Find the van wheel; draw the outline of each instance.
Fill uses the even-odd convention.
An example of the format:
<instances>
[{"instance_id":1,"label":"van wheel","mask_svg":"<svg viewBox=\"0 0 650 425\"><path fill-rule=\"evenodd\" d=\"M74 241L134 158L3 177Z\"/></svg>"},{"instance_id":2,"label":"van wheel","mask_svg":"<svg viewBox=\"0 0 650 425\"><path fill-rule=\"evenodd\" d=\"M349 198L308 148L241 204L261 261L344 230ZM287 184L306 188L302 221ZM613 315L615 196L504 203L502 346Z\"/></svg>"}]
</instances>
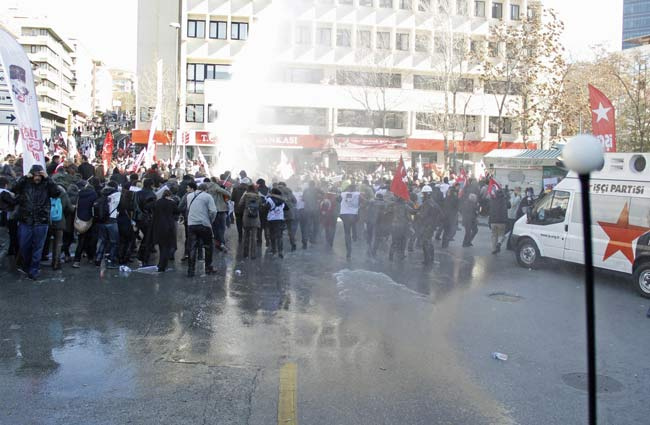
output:
<instances>
[{"instance_id":1,"label":"van wheel","mask_svg":"<svg viewBox=\"0 0 650 425\"><path fill-rule=\"evenodd\" d=\"M640 295L645 298L650 298L650 262L645 262L638 265L633 274L635 288Z\"/></svg>"},{"instance_id":2,"label":"van wheel","mask_svg":"<svg viewBox=\"0 0 650 425\"><path fill-rule=\"evenodd\" d=\"M523 267L532 269L537 268L540 262L540 253L538 248L533 240L527 238L519 242L516 253L517 259L518 264Z\"/></svg>"}]
</instances>

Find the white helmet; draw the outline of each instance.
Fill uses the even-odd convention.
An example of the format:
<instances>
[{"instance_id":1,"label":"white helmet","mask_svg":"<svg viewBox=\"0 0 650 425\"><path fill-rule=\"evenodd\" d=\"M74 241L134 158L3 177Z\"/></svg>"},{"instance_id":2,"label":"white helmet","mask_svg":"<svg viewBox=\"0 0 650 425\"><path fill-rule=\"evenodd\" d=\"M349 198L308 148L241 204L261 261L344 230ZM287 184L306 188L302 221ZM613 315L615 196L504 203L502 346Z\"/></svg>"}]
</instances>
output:
<instances>
[{"instance_id":1,"label":"white helmet","mask_svg":"<svg viewBox=\"0 0 650 425\"><path fill-rule=\"evenodd\" d=\"M424 193L430 193L432 192L432 188L428 185L426 185L422 188L421 192Z\"/></svg>"}]
</instances>

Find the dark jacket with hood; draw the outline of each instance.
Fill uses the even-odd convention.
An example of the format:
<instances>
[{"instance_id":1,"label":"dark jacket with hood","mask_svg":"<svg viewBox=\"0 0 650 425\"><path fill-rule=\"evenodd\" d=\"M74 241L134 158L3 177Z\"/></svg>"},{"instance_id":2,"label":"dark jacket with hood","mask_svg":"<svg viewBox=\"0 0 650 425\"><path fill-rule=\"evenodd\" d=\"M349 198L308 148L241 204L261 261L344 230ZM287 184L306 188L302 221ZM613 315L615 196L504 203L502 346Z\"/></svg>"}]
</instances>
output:
<instances>
[{"instance_id":1,"label":"dark jacket with hood","mask_svg":"<svg viewBox=\"0 0 650 425\"><path fill-rule=\"evenodd\" d=\"M58 198L60 195L58 186L49 178L43 178L39 184L36 184L33 179L24 176L19 179L14 188L14 192L17 196L18 204L19 205L17 217L18 221L30 225L49 225L50 219L51 203L49 198Z\"/></svg>"},{"instance_id":2,"label":"dark jacket with hood","mask_svg":"<svg viewBox=\"0 0 650 425\"><path fill-rule=\"evenodd\" d=\"M87 221L91 220L93 216L92 208L95 201L98 197L97 193L92 186L89 185L79 191L77 205L77 216L80 220Z\"/></svg>"},{"instance_id":3,"label":"dark jacket with hood","mask_svg":"<svg viewBox=\"0 0 650 425\"><path fill-rule=\"evenodd\" d=\"M505 197L503 190L498 190L495 195L496 196L490 198L489 205L489 224L506 224L508 220L507 212L509 207L509 201Z\"/></svg>"}]
</instances>

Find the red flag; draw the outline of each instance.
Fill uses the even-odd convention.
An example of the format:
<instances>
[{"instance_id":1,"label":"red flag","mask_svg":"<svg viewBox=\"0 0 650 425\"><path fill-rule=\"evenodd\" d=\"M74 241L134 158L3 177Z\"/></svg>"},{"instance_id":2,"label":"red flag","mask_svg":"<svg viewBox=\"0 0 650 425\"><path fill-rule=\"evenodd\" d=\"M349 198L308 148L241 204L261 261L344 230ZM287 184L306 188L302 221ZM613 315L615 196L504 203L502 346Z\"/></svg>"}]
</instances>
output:
<instances>
[{"instance_id":1,"label":"red flag","mask_svg":"<svg viewBox=\"0 0 650 425\"><path fill-rule=\"evenodd\" d=\"M602 92L591 85L588 85L589 90L590 104L592 112L592 132L594 136L598 138L602 145L605 152L616 152L616 138L615 115L615 110L611 102Z\"/></svg>"},{"instance_id":2,"label":"red flag","mask_svg":"<svg viewBox=\"0 0 650 425\"><path fill-rule=\"evenodd\" d=\"M391 184L390 191L395 195L405 200L410 200L409 192L406 183L406 177L407 175L402 156L401 156Z\"/></svg>"},{"instance_id":3,"label":"red flag","mask_svg":"<svg viewBox=\"0 0 650 425\"><path fill-rule=\"evenodd\" d=\"M495 191L497 190L501 190L501 186L497 181L492 178L490 178L487 191L487 194L492 197L495 196Z\"/></svg>"},{"instance_id":4,"label":"red flag","mask_svg":"<svg viewBox=\"0 0 650 425\"><path fill-rule=\"evenodd\" d=\"M108 174L108 170L110 163L112 159L113 148L114 146L113 139L111 131L107 131L106 137L103 145L102 158L104 165L105 174Z\"/></svg>"}]
</instances>

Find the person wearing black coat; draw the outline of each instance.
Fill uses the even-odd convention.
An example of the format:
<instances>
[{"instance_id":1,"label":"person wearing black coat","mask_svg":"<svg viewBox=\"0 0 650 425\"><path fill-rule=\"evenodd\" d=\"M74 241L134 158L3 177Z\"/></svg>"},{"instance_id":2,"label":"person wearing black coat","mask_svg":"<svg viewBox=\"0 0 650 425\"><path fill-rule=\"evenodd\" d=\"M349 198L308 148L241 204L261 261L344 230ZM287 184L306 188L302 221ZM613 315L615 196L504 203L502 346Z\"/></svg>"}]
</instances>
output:
<instances>
[{"instance_id":1,"label":"person wearing black coat","mask_svg":"<svg viewBox=\"0 0 650 425\"><path fill-rule=\"evenodd\" d=\"M176 234L177 216L180 212L177 202L173 199L171 191L165 190L161 198L154 203L152 227L153 231L153 243L158 245L159 249L159 253L158 272L165 272L167 268L169 260L174 261L174 255L177 248L176 239Z\"/></svg>"},{"instance_id":2,"label":"person wearing black coat","mask_svg":"<svg viewBox=\"0 0 650 425\"><path fill-rule=\"evenodd\" d=\"M506 197L503 190L497 189L491 197L489 205L489 223L492 234L491 239L492 254L496 254L500 252L502 240L504 237L508 219L507 212L510 207L510 203Z\"/></svg>"},{"instance_id":3,"label":"person wearing black coat","mask_svg":"<svg viewBox=\"0 0 650 425\"><path fill-rule=\"evenodd\" d=\"M422 204L417 211L416 222L418 237L422 242L424 258L424 264L429 265L433 263L434 259L434 247L432 241L435 229L443 216L442 208L437 204L433 198L431 186L426 185L422 190L423 199Z\"/></svg>"},{"instance_id":4,"label":"person wearing black coat","mask_svg":"<svg viewBox=\"0 0 650 425\"><path fill-rule=\"evenodd\" d=\"M243 196L247 190L248 186L253 183L247 177L243 177L238 185L232 189L231 199L234 203L235 207L234 211L237 231L238 235L238 242L241 243L243 239L243 217L244 213L243 209L243 205L240 205L240 201Z\"/></svg>"},{"instance_id":5,"label":"person wearing black coat","mask_svg":"<svg viewBox=\"0 0 650 425\"><path fill-rule=\"evenodd\" d=\"M139 230L142 234L143 238L138 251L138 257L144 267L149 265L149 258L154 245L153 240L152 226L154 205L157 199L154 191L152 190L154 181L145 177L143 184L143 188L136 195L136 204L137 212L135 220Z\"/></svg>"},{"instance_id":6,"label":"person wearing black coat","mask_svg":"<svg viewBox=\"0 0 650 425\"><path fill-rule=\"evenodd\" d=\"M447 248L450 242L453 238L457 230L458 215L459 209L459 203L458 192L455 186L451 186L448 190L442 205L444 215L442 241L442 248Z\"/></svg>"},{"instance_id":7,"label":"person wearing black coat","mask_svg":"<svg viewBox=\"0 0 650 425\"><path fill-rule=\"evenodd\" d=\"M465 229L465 233L462 246L465 247L471 247L474 238L478 232L478 212L479 214L478 196L471 192L463 202L461 208L461 213L462 223Z\"/></svg>"},{"instance_id":8,"label":"person wearing black coat","mask_svg":"<svg viewBox=\"0 0 650 425\"><path fill-rule=\"evenodd\" d=\"M91 164L88 162L88 158L84 155L82 157L82 163L79 165L78 170L83 180L87 180L94 176L95 176L95 167Z\"/></svg>"},{"instance_id":9,"label":"person wearing black coat","mask_svg":"<svg viewBox=\"0 0 650 425\"><path fill-rule=\"evenodd\" d=\"M85 252L89 261L93 261L96 253L97 235L97 229L94 224L84 233L79 233L72 266L74 268L79 268L82 255ZM93 204L99 196L93 186L88 183L79 191L75 215L79 220L86 221L91 221L93 218Z\"/></svg>"},{"instance_id":10,"label":"person wearing black coat","mask_svg":"<svg viewBox=\"0 0 650 425\"><path fill-rule=\"evenodd\" d=\"M50 198L58 198L60 195L58 187L47 175L41 165L35 164L31 168L29 173L19 179L14 188L18 203L17 219L19 224L18 233L20 255L22 259L22 270L26 272L30 279L36 279L40 271L40 262L49 227L51 207Z\"/></svg>"}]
</instances>

